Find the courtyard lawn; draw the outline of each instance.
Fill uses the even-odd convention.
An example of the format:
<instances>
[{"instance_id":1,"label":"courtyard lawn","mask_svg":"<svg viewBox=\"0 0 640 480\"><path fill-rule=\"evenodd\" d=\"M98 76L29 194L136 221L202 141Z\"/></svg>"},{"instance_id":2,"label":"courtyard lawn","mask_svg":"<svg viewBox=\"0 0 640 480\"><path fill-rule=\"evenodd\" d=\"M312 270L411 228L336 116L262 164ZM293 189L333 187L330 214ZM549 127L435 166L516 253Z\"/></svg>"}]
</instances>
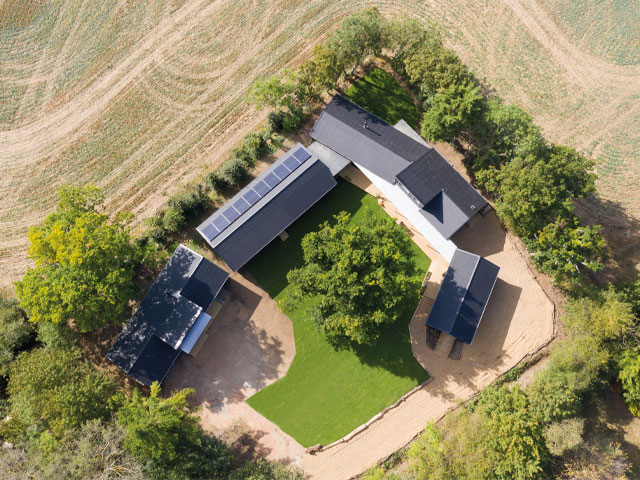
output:
<instances>
[{"instance_id":1,"label":"courtyard lawn","mask_svg":"<svg viewBox=\"0 0 640 480\"><path fill-rule=\"evenodd\" d=\"M425 380L428 375L411 353L408 323L417 305L418 297L417 291L415 298L406 305L406 312L398 322L385 330L376 345L371 347L360 346L353 350L335 350L316 329L313 323L304 319L303 314L314 298L294 309L284 311L293 322L296 348L296 356L286 376L248 399L249 404L306 447L319 443L326 445L342 437L400 398L405 393ZM301 239L306 233L318 230L320 224L342 211L351 212L353 224L362 222L368 209L379 217L387 215L374 198L344 180L339 180L339 184L293 225L287 230L290 236L286 241L275 240L246 267L265 290L276 300L282 299L288 288L286 274L292 269L302 265ZM417 269L416 277L422 280L431 260L413 243L412 256Z\"/></svg>"},{"instance_id":2,"label":"courtyard lawn","mask_svg":"<svg viewBox=\"0 0 640 480\"><path fill-rule=\"evenodd\" d=\"M418 128L421 117L418 109L409 95L395 79L391 74L380 68L375 67L364 77L348 89L343 95L353 102L393 125L403 118L414 129Z\"/></svg>"}]
</instances>

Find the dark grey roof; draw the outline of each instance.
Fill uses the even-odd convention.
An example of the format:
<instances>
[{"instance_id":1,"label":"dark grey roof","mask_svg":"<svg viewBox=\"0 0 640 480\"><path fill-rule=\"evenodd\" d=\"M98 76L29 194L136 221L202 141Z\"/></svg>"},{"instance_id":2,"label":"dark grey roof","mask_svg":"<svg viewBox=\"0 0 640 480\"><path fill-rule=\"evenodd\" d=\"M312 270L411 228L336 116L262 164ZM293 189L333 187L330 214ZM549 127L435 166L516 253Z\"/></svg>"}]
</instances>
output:
<instances>
[{"instance_id":1,"label":"dark grey roof","mask_svg":"<svg viewBox=\"0 0 640 480\"><path fill-rule=\"evenodd\" d=\"M462 341L471 344L481 320L498 275L499 267L477 255L458 249L454 254L428 317L426 325L449 334Z\"/></svg>"},{"instance_id":2,"label":"dark grey roof","mask_svg":"<svg viewBox=\"0 0 640 480\"><path fill-rule=\"evenodd\" d=\"M304 147L298 143L277 160L262 173L228 201L196 228L201 235L214 250L237 229L293 182L318 160Z\"/></svg>"},{"instance_id":3,"label":"dark grey roof","mask_svg":"<svg viewBox=\"0 0 640 480\"><path fill-rule=\"evenodd\" d=\"M337 183L330 171L321 161L315 161L282 190L250 217L214 249L234 271L238 270L334 187Z\"/></svg>"},{"instance_id":4,"label":"dark grey roof","mask_svg":"<svg viewBox=\"0 0 640 480\"><path fill-rule=\"evenodd\" d=\"M401 172L397 176L398 181L402 183L421 204L425 207L439 192L444 192L459 209L463 213L469 218L482 209L487 202L440 154L437 150L432 149L422 158L410 164Z\"/></svg>"},{"instance_id":5,"label":"dark grey roof","mask_svg":"<svg viewBox=\"0 0 640 480\"><path fill-rule=\"evenodd\" d=\"M108 352L106 358L145 385L155 380L162 381L179 353L179 346L200 313L208 308L221 289L228 277L227 273L198 254L183 246L179 245Z\"/></svg>"},{"instance_id":6,"label":"dark grey roof","mask_svg":"<svg viewBox=\"0 0 640 480\"><path fill-rule=\"evenodd\" d=\"M399 182L407 194L423 208L422 214L447 240L488 202L435 150L403 132L404 125L393 126L337 94L322 113L311 132L312 138L349 160L379 176L390 183Z\"/></svg>"},{"instance_id":7,"label":"dark grey roof","mask_svg":"<svg viewBox=\"0 0 640 480\"><path fill-rule=\"evenodd\" d=\"M313 138L345 157L378 175L391 183L395 182L395 176L410 164L425 156L430 149L411 138L383 120L348 100L340 95L335 95L318 119L310 134Z\"/></svg>"}]
</instances>

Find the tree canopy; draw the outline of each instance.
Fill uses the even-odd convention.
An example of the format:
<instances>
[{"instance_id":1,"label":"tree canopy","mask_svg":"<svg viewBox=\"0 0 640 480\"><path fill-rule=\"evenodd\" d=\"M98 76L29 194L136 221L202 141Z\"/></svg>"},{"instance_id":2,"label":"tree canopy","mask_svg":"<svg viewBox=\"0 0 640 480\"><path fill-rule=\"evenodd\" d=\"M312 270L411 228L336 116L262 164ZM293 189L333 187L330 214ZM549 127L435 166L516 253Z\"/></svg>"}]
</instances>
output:
<instances>
[{"instance_id":1,"label":"tree canopy","mask_svg":"<svg viewBox=\"0 0 640 480\"><path fill-rule=\"evenodd\" d=\"M149 469L155 478L201 479L216 478L229 469L229 453L222 443L204 433L200 427L199 420L189 409L187 397L193 393L193 389L183 389L166 398L160 397L160 384L153 382L149 396L145 397L136 389L131 397L125 399L122 406L117 413L117 422L124 427L125 435L123 446L126 450L143 461L150 462Z\"/></svg>"},{"instance_id":2,"label":"tree canopy","mask_svg":"<svg viewBox=\"0 0 640 480\"><path fill-rule=\"evenodd\" d=\"M417 294L418 288L412 275L416 269L410 259L410 241L403 230L391 219L376 219L370 212L364 225L350 225L350 215L343 212L335 217L336 224L324 223L319 231L307 234L302 241L305 266L288 272L287 279L295 289L294 299L319 296L319 301L308 314L324 333L337 340L346 339L361 343L372 343L378 336L380 327L394 322L402 311L408 298Z\"/></svg>"},{"instance_id":3,"label":"tree canopy","mask_svg":"<svg viewBox=\"0 0 640 480\"><path fill-rule=\"evenodd\" d=\"M9 366L21 349L34 339L35 333L33 328L27 321L25 313L19 308L17 300L0 295L0 377L6 377L9 372Z\"/></svg>"},{"instance_id":4,"label":"tree canopy","mask_svg":"<svg viewBox=\"0 0 640 480\"><path fill-rule=\"evenodd\" d=\"M88 363L81 363L79 350L71 349L62 350L50 349L37 349L32 351L23 353L11 364L9 381L7 389L9 396L9 415L11 420L4 425L2 431L9 438L20 440L35 428L37 432L49 430L54 436L60 438L68 431L78 428L87 421L94 419L107 419L111 412L111 398L115 391L115 385L109 378L97 372Z\"/></svg>"},{"instance_id":5,"label":"tree canopy","mask_svg":"<svg viewBox=\"0 0 640 480\"><path fill-rule=\"evenodd\" d=\"M29 254L36 266L29 269L21 281L16 282L16 291L21 306L27 313L32 323L71 323L81 331L90 331L118 320L123 309L135 292L134 269L143 256L142 251L133 244L124 217L110 218L105 214L99 212L103 197L99 189L91 185L80 187L65 185L60 188L57 210L48 216L41 225L31 228L29 232Z\"/></svg>"}]
</instances>

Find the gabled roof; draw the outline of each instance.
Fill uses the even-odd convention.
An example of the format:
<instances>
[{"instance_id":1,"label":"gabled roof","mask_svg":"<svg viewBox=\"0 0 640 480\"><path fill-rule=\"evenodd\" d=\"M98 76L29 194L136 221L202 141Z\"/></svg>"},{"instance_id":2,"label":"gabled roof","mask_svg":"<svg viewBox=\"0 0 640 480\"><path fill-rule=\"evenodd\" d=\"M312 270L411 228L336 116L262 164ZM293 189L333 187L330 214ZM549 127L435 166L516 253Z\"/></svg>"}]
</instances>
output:
<instances>
[{"instance_id":1,"label":"gabled roof","mask_svg":"<svg viewBox=\"0 0 640 480\"><path fill-rule=\"evenodd\" d=\"M228 277L226 272L183 245L179 245L106 355L109 360L142 383L148 385L155 381L162 381L180 352L180 345L201 313L207 310L222 288Z\"/></svg>"},{"instance_id":2,"label":"gabled roof","mask_svg":"<svg viewBox=\"0 0 640 480\"><path fill-rule=\"evenodd\" d=\"M237 271L305 212L337 184L329 168L320 161L301 145L297 144L259 176L231 199L197 228L199 232L217 254L221 256L232 270ZM234 208L235 213L228 217L231 221L228 226L218 223L228 210L245 198L257 199L253 205L242 212ZM291 171L282 170L287 164L292 165L289 159L295 155L305 159ZM273 175L284 177L269 189L264 187L263 183L273 180ZM216 224L223 225L222 233L211 229Z\"/></svg>"},{"instance_id":3,"label":"gabled roof","mask_svg":"<svg viewBox=\"0 0 640 480\"><path fill-rule=\"evenodd\" d=\"M337 94L326 107L311 132L312 138L359 166L369 171L391 184L398 183L403 189L423 210L422 214L438 231L447 240L488 203L435 149L429 147L404 123L393 126L341 96Z\"/></svg>"},{"instance_id":4,"label":"gabled roof","mask_svg":"<svg viewBox=\"0 0 640 480\"><path fill-rule=\"evenodd\" d=\"M427 326L449 334L462 341L471 344L481 320L497 278L499 267L480 256L458 249L454 254L426 322Z\"/></svg>"},{"instance_id":5,"label":"gabled roof","mask_svg":"<svg viewBox=\"0 0 640 480\"><path fill-rule=\"evenodd\" d=\"M373 114L346 99L340 95L335 95L318 119L310 134L312 138L320 142L355 163L359 164L393 184L395 176L411 163L425 156L430 149L406 135L399 130Z\"/></svg>"},{"instance_id":6,"label":"gabled roof","mask_svg":"<svg viewBox=\"0 0 640 480\"><path fill-rule=\"evenodd\" d=\"M439 193L443 191L468 218L474 215L487 204L486 200L443 158L437 150L431 149L426 156L410 164L401 172L397 176L398 181L404 185L424 207Z\"/></svg>"}]
</instances>

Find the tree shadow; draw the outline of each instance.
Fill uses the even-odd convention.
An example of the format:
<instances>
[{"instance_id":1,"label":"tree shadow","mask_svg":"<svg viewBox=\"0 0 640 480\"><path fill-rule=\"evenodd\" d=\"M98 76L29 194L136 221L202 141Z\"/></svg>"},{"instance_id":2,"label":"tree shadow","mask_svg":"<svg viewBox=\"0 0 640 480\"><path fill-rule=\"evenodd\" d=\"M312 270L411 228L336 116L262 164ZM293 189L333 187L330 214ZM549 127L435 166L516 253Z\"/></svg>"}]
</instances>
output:
<instances>
[{"instance_id":1,"label":"tree shadow","mask_svg":"<svg viewBox=\"0 0 640 480\"><path fill-rule=\"evenodd\" d=\"M606 268L602 271L590 275L600 285L621 280L631 280L637 275L640 262L640 220L629 213L620 203L607 200L596 194L585 199L575 200L576 212L586 224L599 224L603 226L602 234L606 240L608 248L608 254L605 260Z\"/></svg>"},{"instance_id":2,"label":"tree shadow","mask_svg":"<svg viewBox=\"0 0 640 480\"><path fill-rule=\"evenodd\" d=\"M635 432L640 433L640 420L632 415L617 391L610 386L603 392L590 398L587 402L584 409L586 422L585 427L585 439L613 441L620 444L623 451L627 454L629 459L634 465L634 471L635 475L640 475L640 445L627 441L627 433L624 427L628 427L633 423L638 424Z\"/></svg>"}]
</instances>

